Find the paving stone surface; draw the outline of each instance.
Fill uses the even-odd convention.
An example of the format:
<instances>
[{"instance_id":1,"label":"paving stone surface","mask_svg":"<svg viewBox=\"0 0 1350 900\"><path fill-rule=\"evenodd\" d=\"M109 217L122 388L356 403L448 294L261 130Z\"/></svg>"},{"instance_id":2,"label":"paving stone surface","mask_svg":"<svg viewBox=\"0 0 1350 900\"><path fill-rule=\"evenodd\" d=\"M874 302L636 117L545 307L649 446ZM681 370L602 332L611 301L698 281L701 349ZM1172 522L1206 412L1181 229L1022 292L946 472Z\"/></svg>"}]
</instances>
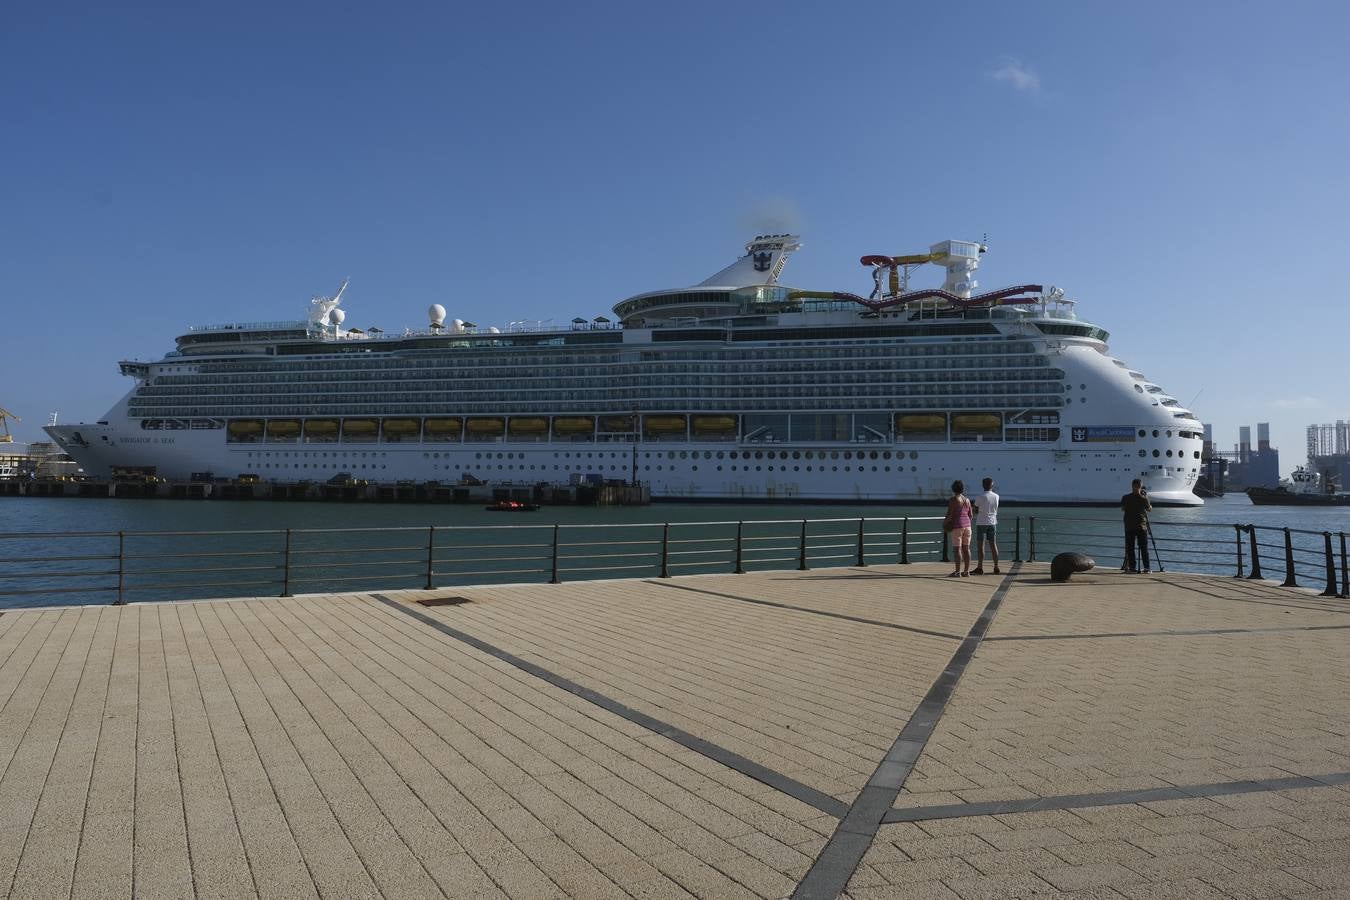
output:
<instances>
[{"instance_id":1,"label":"paving stone surface","mask_svg":"<svg viewBox=\"0 0 1350 900\"><path fill-rule=\"evenodd\" d=\"M946 579L943 566L920 564L801 572L16 611L0 614L0 897L808 897L826 867L847 897L1343 897L1350 883L1350 620L1350 605L1269 584L1172 574L1133 578L1104 573L1050 586L1046 566L1025 565L1009 578ZM913 718L932 715L902 766L881 765ZM985 640L965 640L983 613L993 612ZM453 595L470 603L425 607L417 601ZM879 824L888 807L911 820ZM955 687L934 707L935 683Z\"/></svg>"}]
</instances>

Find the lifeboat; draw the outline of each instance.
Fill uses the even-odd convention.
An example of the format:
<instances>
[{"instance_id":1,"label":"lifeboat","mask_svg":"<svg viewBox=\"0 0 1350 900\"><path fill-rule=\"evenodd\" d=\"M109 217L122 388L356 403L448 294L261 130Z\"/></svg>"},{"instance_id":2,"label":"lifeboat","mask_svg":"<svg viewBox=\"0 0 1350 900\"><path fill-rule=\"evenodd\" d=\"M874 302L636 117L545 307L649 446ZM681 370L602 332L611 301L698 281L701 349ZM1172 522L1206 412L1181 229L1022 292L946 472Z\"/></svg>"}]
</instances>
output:
<instances>
[{"instance_id":1,"label":"lifeboat","mask_svg":"<svg viewBox=\"0 0 1350 900\"><path fill-rule=\"evenodd\" d=\"M325 440L335 438L338 430L338 421L334 419L307 419L304 423L304 433L306 438Z\"/></svg>"},{"instance_id":2,"label":"lifeboat","mask_svg":"<svg viewBox=\"0 0 1350 900\"><path fill-rule=\"evenodd\" d=\"M953 431L978 432L999 432L1002 428L1002 417L998 414L984 413L953 414L952 423Z\"/></svg>"},{"instance_id":3,"label":"lifeboat","mask_svg":"<svg viewBox=\"0 0 1350 900\"><path fill-rule=\"evenodd\" d=\"M509 432L514 435L518 434L535 435L547 433L549 421L545 418L533 417L513 417L509 420L508 427Z\"/></svg>"},{"instance_id":4,"label":"lifeboat","mask_svg":"<svg viewBox=\"0 0 1350 900\"><path fill-rule=\"evenodd\" d=\"M379 421L375 419L344 419L342 423L342 432L344 437L373 438L377 436L379 431Z\"/></svg>"},{"instance_id":5,"label":"lifeboat","mask_svg":"<svg viewBox=\"0 0 1350 900\"><path fill-rule=\"evenodd\" d=\"M653 434L662 434L683 433L686 429L686 419L682 416L672 416L655 415L644 417L644 428L646 432Z\"/></svg>"},{"instance_id":6,"label":"lifeboat","mask_svg":"<svg viewBox=\"0 0 1350 900\"><path fill-rule=\"evenodd\" d=\"M382 421L382 428L385 435L393 437L415 436L421 431L421 424L418 419L398 418L387 418Z\"/></svg>"},{"instance_id":7,"label":"lifeboat","mask_svg":"<svg viewBox=\"0 0 1350 900\"><path fill-rule=\"evenodd\" d=\"M466 427L470 433L478 435L501 435L505 429L505 423L503 418L492 418L471 418L467 420Z\"/></svg>"},{"instance_id":8,"label":"lifeboat","mask_svg":"<svg viewBox=\"0 0 1350 900\"><path fill-rule=\"evenodd\" d=\"M299 420L268 420L266 430L268 439L290 439L296 437L299 433L301 428Z\"/></svg>"},{"instance_id":9,"label":"lifeboat","mask_svg":"<svg viewBox=\"0 0 1350 900\"><path fill-rule=\"evenodd\" d=\"M457 436L462 428L462 421L458 418L426 418L424 425L427 438L444 438Z\"/></svg>"},{"instance_id":10,"label":"lifeboat","mask_svg":"<svg viewBox=\"0 0 1350 900\"><path fill-rule=\"evenodd\" d=\"M697 434L725 434L735 432L737 427L737 419L733 416L695 416L692 420L693 431Z\"/></svg>"},{"instance_id":11,"label":"lifeboat","mask_svg":"<svg viewBox=\"0 0 1350 900\"><path fill-rule=\"evenodd\" d=\"M632 432L634 428L633 416L613 416L601 418L599 430L603 432Z\"/></svg>"},{"instance_id":12,"label":"lifeboat","mask_svg":"<svg viewBox=\"0 0 1350 900\"><path fill-rule=\"evenodd\" d=\"M570 435L594 432L595 420L590 417L558 417L553 419L553 429L555 434Z\"/></svg>"},{"instance_id":13,"label":"lifeboat","mask_svg":"<svg viewBox=\"0 0 1350 900\"><path fill-rule=\"evenodd\" d=\"M895 417L897 428L901 433L910 432L930 433L935 432L945 432L947 425L945 414L906 414Z\"/></svg>"},{"instance_id":14,"label":"lifeboat","mask_svg":"<svg viewBox=\"0 0 1350 900\"><path fill-rule=\"evenodd\" d=\"M249 437L258 435L262 433L264 426L261 420L242 419L230 421L227 428L230 435L236 437Z\"/></svg>"}]
</instances>

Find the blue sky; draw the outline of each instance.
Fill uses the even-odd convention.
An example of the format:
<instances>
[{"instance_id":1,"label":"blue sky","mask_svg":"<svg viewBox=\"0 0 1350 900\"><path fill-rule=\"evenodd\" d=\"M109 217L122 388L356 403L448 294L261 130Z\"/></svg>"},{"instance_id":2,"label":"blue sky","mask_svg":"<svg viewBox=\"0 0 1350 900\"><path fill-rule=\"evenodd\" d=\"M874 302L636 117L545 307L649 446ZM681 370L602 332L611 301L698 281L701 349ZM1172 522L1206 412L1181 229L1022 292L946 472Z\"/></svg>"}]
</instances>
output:
<instances>
[{"instance_id":1,"label":"blue sky","mask_svg":"<svg viewBox=\"0 0 1350 900\"><path fill-rule=\"evenodd\" d=\"M0 26L0 305L9 323L0 365L0 405L24 417L17 434L31 440L53 409L66 421L97 419L131 385L115 372L119 358L157 358L190 323L301 318L308 299L349 277L348 325L421 326L433 301L478 324L599 314L630 293L697 282L732 260L756 231L795 230L805 239L783 278L794 286L867 292L871 283L859 254L916 252L943 238L989 239L980 284L1053 283L1080 300L1080 314L1112 331L1112 351L1193 407L1227 446L1241 424L1269 420L1286 471L1303 458L1305 424L1350 417L1346 356L1347 203L1350 199L1350 85L1344 61L1350 7L1336 3L1072 4L693 4L227 4L11 6Z\"/></svg>"}]
</instances>

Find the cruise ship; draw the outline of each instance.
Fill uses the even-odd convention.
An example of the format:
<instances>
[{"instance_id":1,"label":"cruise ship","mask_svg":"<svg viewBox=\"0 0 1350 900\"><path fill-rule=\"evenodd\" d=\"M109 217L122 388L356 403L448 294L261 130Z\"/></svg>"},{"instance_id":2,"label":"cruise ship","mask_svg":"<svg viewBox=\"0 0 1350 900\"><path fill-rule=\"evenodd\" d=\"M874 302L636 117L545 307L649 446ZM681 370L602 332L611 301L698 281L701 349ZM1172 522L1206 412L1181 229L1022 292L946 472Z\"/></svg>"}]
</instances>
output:
<instances>
[{"instance_id":1,"label":"cruise ship","mask_svg":"<svg viewBox=\"0 0 1350 900\"><path fill-rule=\"evenodd\" d=\"M431 306L428 327L395 333L347 327L342 290L311 301L306 320L191 327L162 359L119 364L135 385L98 423L47 427L48 434L93 477L129 469L173 479L250 476L285 482L351 477L376 482L483 480L554 484L595 476L648 483L653 498L673 500L901 503L945 498L957 477L972 485L992 476L1007 504L1115 504L1138 476L1155 504L1199 505L1192 488L1200 473L1201 423L1176 399L1109 351L1107 331L1078 317L1076 303L1057 288L1027 283L979 294L974 275L987 248L980 242L946 240L919 254L861 256L870 295L792 288L782 281L785 264L801 244L796 234L757 235L732 264L692 287L640 293L613 305L613 317L480 328ZM941 288L910 288L911 275L925 265L946 270Z\"/></svg>"}]
</instances>

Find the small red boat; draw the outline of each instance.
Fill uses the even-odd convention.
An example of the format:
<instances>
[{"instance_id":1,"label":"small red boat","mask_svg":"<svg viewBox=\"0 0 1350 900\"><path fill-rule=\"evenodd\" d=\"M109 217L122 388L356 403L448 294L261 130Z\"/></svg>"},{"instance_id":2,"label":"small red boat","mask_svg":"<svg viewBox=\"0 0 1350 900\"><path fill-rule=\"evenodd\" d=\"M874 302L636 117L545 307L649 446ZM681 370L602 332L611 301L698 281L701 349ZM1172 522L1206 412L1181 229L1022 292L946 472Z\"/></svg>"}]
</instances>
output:
<instances>
[{"instance_id":1,"label":"small red boat","mask_svg":"<svg viewBox=\"0 0 1350 900\"><path fill-rule=\"evenodd\" d=\"M512 500L501 500L485 507L486 511L510 511L514 512L537 511L540 509L540 505L536 503L528 503Z\"/></svg>"}]
</instances>

